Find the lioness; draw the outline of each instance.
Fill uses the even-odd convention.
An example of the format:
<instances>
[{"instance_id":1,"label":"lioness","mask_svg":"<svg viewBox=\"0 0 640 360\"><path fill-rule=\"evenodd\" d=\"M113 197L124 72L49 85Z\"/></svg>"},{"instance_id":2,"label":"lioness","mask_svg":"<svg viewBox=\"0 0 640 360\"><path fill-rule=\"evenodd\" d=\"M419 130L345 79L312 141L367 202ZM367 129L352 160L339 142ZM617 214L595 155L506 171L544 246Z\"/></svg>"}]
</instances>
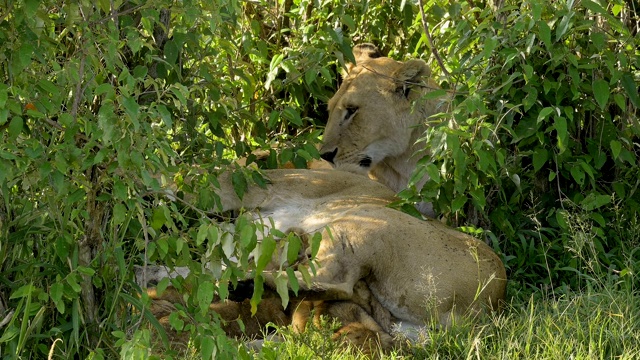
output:
<instances>
[{"instance_id":1,"label":"lioness","mask_svg":"<svg viewBox=\"0 0 640 360\"><path fill-rule=\"evenodd\" d=\"M308 234L321 233L322 239L316 259L321 265L309 286L305 284L302 274L295 272L300 288L299 297L309 300L349 300L353 298L355 284L363 279L374 298L400 322L404 328L417 328L434 319L446 327L456 315L476 313L486 308L496 310L505 295L506 275L502 261L486 244L468 235L456 231L437 221L424 221L385 206L394 199L394 192L385 186L356 174L335 170L271 170L265 172L271 183L266 187L250 186L242 199L237 197L228 174L219 177L220 189L216 191L224 211L243 209L255 211L256 220L270 217L276 228L286 232L290 229ZM276 289L276 277L287 277L286 273L268 272L264 274L266 285Z\"/></svg>"},{"instance_id":2,"label":"lioness","mask_svg":"<svg viewBox=\"0 0 640 360\"><path fill-rule=\"evenodd\" d=\"M353 52L357 64L349 66L347 76L337 92L329 101L329 118L323 136L323 143L320 152L323 159L334 164L337 169L359 173L367 173L373 178L389 187L396 192L405 189L419 158L415 153L425 147L417 142L426 130L425 122L431 116L445 111L444 98L420 100L427 93L439 88L429 77L432 72L423 60L412 60L401 62L382 56L377 48L371 44L361 44L354 47ZM431 204L419 203L418 210L431 218L435 215Z\"/></svg>"}]
</instances>

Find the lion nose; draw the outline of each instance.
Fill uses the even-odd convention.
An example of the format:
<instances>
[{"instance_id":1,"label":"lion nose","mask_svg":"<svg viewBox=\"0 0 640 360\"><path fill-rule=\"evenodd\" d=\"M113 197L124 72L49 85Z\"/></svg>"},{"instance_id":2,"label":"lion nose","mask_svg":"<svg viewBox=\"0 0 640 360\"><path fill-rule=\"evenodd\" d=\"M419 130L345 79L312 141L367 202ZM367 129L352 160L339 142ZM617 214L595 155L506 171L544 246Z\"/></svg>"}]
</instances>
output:
<instances>
[{"instance_id":1,"label":"lion nose","mask_svg":"<svg viewBox=\"0 0 640 360\"><path fill-rule=\"evenodd\" d=\"M326 161L333 163L333 161L337 153L338 149L337 148L330 152L325 152L320 155L320 157Z\"/></svg>"}]
</instances>

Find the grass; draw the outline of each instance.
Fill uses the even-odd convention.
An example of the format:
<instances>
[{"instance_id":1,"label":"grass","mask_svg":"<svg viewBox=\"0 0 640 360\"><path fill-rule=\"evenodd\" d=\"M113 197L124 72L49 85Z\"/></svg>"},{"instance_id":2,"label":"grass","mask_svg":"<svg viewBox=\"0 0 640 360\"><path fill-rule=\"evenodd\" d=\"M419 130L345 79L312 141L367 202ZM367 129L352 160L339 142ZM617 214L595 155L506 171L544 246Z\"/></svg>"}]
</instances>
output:
<instances>
[{"instance_id":1,"label":"grass","mask_svg":"<svg viewBox=\"0 0 640 360\"><path fill-rule=\"evenodd\" d=\"M502 313L489 316L479 325L455 325L448 330L432 331L430 341L400 350L396 353L382 355L381 359L573 359L640 359L640 294L630 291L601 289L563 295L555 299L547 299L537 295L523 301L513 301ZM285 339L284 343L268 342L259 353L246 352L240 344L238 358L245 359L285 360L318 359L358 360L367 358L355 351L343 348L330 340L331 326L324 329L315 329L300 335L293 334L287 328L278 330ZM200 358L194 354L183 359L190 360Z\"/></svg>"}]
</instances>

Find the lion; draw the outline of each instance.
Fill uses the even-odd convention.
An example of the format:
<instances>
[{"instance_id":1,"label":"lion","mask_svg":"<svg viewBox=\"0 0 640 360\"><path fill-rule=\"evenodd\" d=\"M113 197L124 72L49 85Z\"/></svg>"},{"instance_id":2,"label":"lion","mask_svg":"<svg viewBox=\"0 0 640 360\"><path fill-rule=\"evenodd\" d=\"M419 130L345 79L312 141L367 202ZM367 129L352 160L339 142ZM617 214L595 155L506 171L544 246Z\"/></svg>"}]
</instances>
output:
<instances>
[{"instance_id":1,"label":"lion","mask_svg":"<svg viewBox=\"0 0 640 360\"><path fill-rule=\"evenodd\" d=\"M427 64L422 60L417 59L401 62L382 56L378 48L371 44L359 44L352 49L357 64L348 66L348 73L341 86L328 103L329 117L323 136L322 145L320 149L321 158L333 164L336 169L366 174L397 192L405 189L420 157L416 153L424 149L424 144L418 141L427 129L425 122L430 117L445 110L446 102L444 97L427 100L419 99L427 94L440 88L429 78L431 72ZM431 203L421 203L416 206L420 212L429 217L436 216ZM426 179L416 185L421 188Z\"/></svg>"},{"instance_id":2,"label":"lion","mask_svg":"<svg viewBox=\"0 0 640 360\"><path fill-rule=\"evenodd\" d=\"M311 319L316 327L321 327L321 316L338 321L341 325L335 332L333 339L351 345L365 354L374 356L381 352L388 352L402 345L391 336L391 315L376 300L372 298L366 284L362 281L354 286L357 290L352 299L348 301L311 301L296 299L287 307L283 309L280 298L277 293L268 289L258 307L256 313L252 314L249 299L236 301L228 300L222 301L218 300L211 303L209 310L216 313L221 321L221 328L229 337L253 340L249 343L254 348L261 346L262 342L254 339L263 339L273 328L266 325L286 326L291 325L294 332L301 333L306 330L307 323ZM152 299L150 311L168 335L172 346L183 347L188 343L189 332L176 332L172 327L169 320L171 313L177 310L176 304L183 302L182 295L170 287L161 295L155 289L149 288L146 293ZM384 327L370 314L374 314L380 319L388 319ZM279 337L269 336L272 340Z\"/></svg>"},{"instance_id":3,"label":"lion","mask_svg":"<svg viewBox=\"0 0 640 360\"><path fill-rule=\"evenodd\" d=\"M423 82L430 76L430 70L422 60L411 60L403 63L381 56L377 48L369 44L362 44L353 48L357 63L349 67L349 72L343 84L329 103L329 117L320 152L323 159L329 161L337 169L361 174L366 173L372 178L389 187L384 197L371 203L371 199L364 200L354 192L355 201L348 202L346 195L340 195L342 200L353 208L374 206L376 215L392 210L379 210L395 199L393 194L406 186L419 158L413 154L421 148L416 142L426 129L425 119L438 112L444 103L443 99L417 100L423 95L438 88L431 81ZM371 283L365 276L354 284L364 284L371 296L375 291L374 303L378 303L378 296L382 299L381 311L372 312L371 307L358 300L358 292L335 294L336 288L331 288L326 292L308 289L303 294L322 301L312 301L302 297L295 300L295 309L290 316L295 329L301 330L300 324L306 324L308 313L305 309L314 308L317 314L324 314L338 319L345 325L337 333L348 333L347 340L362 347L371 338L377 338L379 346L384 349L390 346L388 340L393 328L419 327L424 321L412 322L405 318L420 319L406 309L388 306L389 298L378 282ZM438 277L428 271L438 271L437 267L425 265L424 282L432 287L432 296L428 299L436 309L432 312L444 326L452 321L455 307L474 313L488 304L493 310L504 296L504 285L506 276L503 265L484 243L469 242L469 249L480 249L495 271L489 282L492 287L481 291L495 295L477 302L445 300L454 305L450 311L442 311ZM446 239L462 235L435 222L426 222ZM359 231L357 221L337 221L340 225L349 224L347 232L366 233L374 230L370 229ZM420 203L417 208L424 214L431 217L435 215L431 204ZM290 204L286 210L272 208L273 215L281 219L294 205ZM297 227L292 221L275 224L282 231ZM324 266L331 266L339 256L329 256ZM331 233L323 233L323 244L331 237ZM323 187L320 193L335 195ZM307 213L305 203L297 207ZM245 309L239 308L238 313L245 313ZM404 312L411 315L395 316ZM260 205L263 217L265 208ZM416 311L414 303L410 308ZM379 121L379 117L389 121ZM230 302L231 307L238 306Z\"/></svg>"},{"instance_id":4,"label":"lion","mask_svg":"<svg viewBox=\"0 0 640 360\"><path fill-rule=\"evenodd\" d=\"M253 184L248 189L241 200L234 191L230 175L224 174L219 177L220 188L214 192L219 196L223 211L244 209L252 211L256 221L269 218L274 227L284 232L294 229L307 234L321 233L322 238L316 259L320 266L310 284L306 284L301 272L294 272L300 288L296 297L307 301L352 301L356 283L363 281L377 302L390 313L398 328L416 332L434 320L446 328L458 317L468 315L474 316L486 310L497 310L505 297L506 273L503 263L488 245L468 235L450 228L436 220L421 220L386 206L394 200L394 192L384 185L357 174L338 170L290 170L280 169L264 171L270 182L265 189ZM284 272L270 271L263 273L265 285L277 289L277 278L289 276Z\"/></svg>"},{"instance_id":5,"label":"lion","mask_svg":"<svg viewBox=\"0 0 640 360\"><path fill-rule=\"evenodd\" d=\"M320 313L335 317L346 325L338 333L348 333L346 340L365 348L374 339L374 344L386 349L390 347L389 336L392 332L413 339L435 322L446 328L460 316L475 316L481 312L498 310L505 296L506 272L501 260L488 245L468 235L450 228L436 220L421 220L386 206L395 199L395 191L364 176L339 170L297 170L280 169L263 171L270 183L265 188L250 184L241 200L233 189L230 173L225 173L218 177L220 188L215 190L222 208L210 211L248 210L255 220L268 219L267 223L285 233L292 232L309 236L320 233L322 237L315 261L320 265L310 284L306 284L301 272L293 272L300 287L297 295L289 295L300 313L289 314L294 327L301 330L308 316L305 307L317 307ZM273 270L263 273L265 286L275 293L278 277L288 278L286 272ZM243 295L232 292L233 297L241 299Z\"/></svg>"},{"instance_id":6,"label":"lion","mask_svg":"<svg viewBox=\"0 0 640 360\"><path fill-rule=\"evenodd\" d=\"M341 341L366 354L372 356L398 348L398 344L390 334L392 329L391 316L372 296L366 284L362 280L354 286L354 296L348 301L309 301L297 298L284 309L277 291L265 289L255 314L252 313L250 299L228 299L224 301L216 300L210 305L210 311L217 313L221 322L221 328L230 337L241 339L262 339L273 327L266 327L269 323L279 326L292 325L294 332L302 333L313 313L313 322L318 328L321 324L320 317L324 316L336 320L342 325L335 333L334 340ZM161 294L153 287L146 288L146 294L151 300L150 312L156 317L168 335L172 346L186 346L189 334L174 331L169 322L169 315L176 310L175 304L184 303L183 295L170 285ZM188 269L178 268L172 272L163 267L150 267L147 275L152 281L179 276L186 277ZM309 236L298 229L289 229L303 241L296 265L308 263L311 245ZM141 267L136 267L137 282L141 284L143 275ZM248 343L253 349L262 345L261 340L253 340ZM271 264L265 269L270 270L278 269L276 265ZM184 284L186 292L190 292L188 284ZM377 321L370 314L375 315ZM279 254L273 257L283 256Z\"/></svg>"}]
</instances>

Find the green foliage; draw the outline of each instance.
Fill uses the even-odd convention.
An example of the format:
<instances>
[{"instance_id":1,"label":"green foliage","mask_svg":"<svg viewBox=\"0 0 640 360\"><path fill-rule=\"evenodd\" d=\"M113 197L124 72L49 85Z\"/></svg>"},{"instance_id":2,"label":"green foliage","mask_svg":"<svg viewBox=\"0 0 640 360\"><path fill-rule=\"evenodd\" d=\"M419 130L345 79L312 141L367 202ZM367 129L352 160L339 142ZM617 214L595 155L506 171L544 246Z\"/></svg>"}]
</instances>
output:
<instances>
[{"instance_id":1,"label":"green foliage","mask_svg":"<svg viewBox=\"0 0 640 360\"><path fill-rule=\"evenodd\" d=\"M421 194L452 220L464 218L491 231L487 234L495 247L505 254L510 279L524 286L579 287L583 285L576 273L597 277L638 273L639 263L625 261L638 245L634 230L616 228L620 215L627 221L637 222L640 205L638 186L638 147L640 136L638 89L640 78L640 46L636 21L638 12L627 2L574 1L556 2L531 0L522 2L504 2L500 10L484 9L471 2L452 3L437 1L427 1L430 20L435 46L446 64L449 75L441 78L453 97L452 114L433 127L426 139L433 158L426 159L422 172L431 175ZM571 251L575 229L569 218L572 213L579 214L581 226L592 235L587 242L596 250L590 256L601 265L596 268L582 268L579 257ZM630 280L638 286L638 277Z\"/></svg>"},{"instance_id":2,"label":"green foliage","mask_svg":"<svg viewBox=\"0 0 640 360\"><path fill-rule=\"evenodd\" d=\"M273 240L286 235L273 231L259 244L254 233L261 228L241 217L232 232L223 215L213 218L204 210L215 209L216 174L240 155L257 161L251 150L268 150L263 166L274 167L289 162L300 168L318 155L315 146L326 117L326 101L337 87L340 69L351 57L352 43L370 41L395 58L430 57L430 45L413 2L354 3L334 0L256 1L64 1L0 0L0 325L1 358L143 358L157 356L156 344L168 338L148 309L150 304L133 280L133 265L152 263L189 267L191 275L169 283L185 293L185 302L169 319L173 328L192 336L198 358L250 356L222 334L217 319L206 311L215 291L222 297L252 266L259 273L277 250L293 260L299 243L292 236L290 248ZM432 0L423 1L435 45L451 75L439 79L444 88L453 91L453 111L426 136L433 158L425 159L418 173L431 175L421 194L452 220L464 218L480 226L509 265L512 292L525 298L531 287L587 286L595 279L603 278L637 289L638 237L638 62L637 10L625 2L586 1L561 3L546 1L507 2L497 14L485 9L484 2L448 2ZM233 178L239 195L250 182L264 182L255 172L238 172ZM161 195L161 184L175 182L180 191L174 203ZM260 300L260 278L258 274L252 306ZM185 201L182 193L199 194L194 204ZM169 359L178 351L162 352Z\"/></svg>"},{"instance_id":3,"label":"green foliage","mask_svg":"<svg viewBox=\"0 0 640 360\"><path fill-rule=\"evenodd\" d=\"M491 318L490 325L485 326L463 325L455 326L450 330L431 333L431 341L413 349L416 358L433 358L437 357L463 359L492 358L524 358L553 359L573 357L578 358L610 358L633 359L639 355L637 328L638 312L636 294L625 292L610 292L599 287L598 292L571 293L565 298L541 301L531 298L517 301L509 306L504 316Z\"/></svg>"},{"instance_id":4,"label":"green foliage","mask_svg":"<svg viewBox=\"0 0 640 360\"><path fill-rule=\"evenodd\" d=\"M539 296L512 300L503 313L490 316L482 325L475 323L457 323L449 328L430 331L428 340L382 355L380 359L504 359L525 358L548 359L581 358L607 359L611 358L634 359L640 356L640 310L637 292L608 290L610 283L603 287L598 286L581 293L569 292L560 298L543 299ZM327 324L319 328L311 328L301 335L293 334L290 329L279 329L279 335L284 336L284 342L267 343L256 357L262 359L342 359L346 360L366 358L345 348L336 348L336 343L328 341L336 324Z\"/></svg>"},{"instance_id":5,"label":"green foliage","mask_svg":"<svg viewBox=\"0 0 640 360\"><path fill-rule=\"evenodd\" d=\"M290 162L301 168L318 155L315 145L326 116L326 102L335 89L339 70L351 57L352 38L388 42L390 51L416 31L400 32L414 21L411 6L388 4L373 5L347 4L337 0L311 1L115 1L79 2L12 0L0 2L0 246L0 322L0 352L3 358L38 357L83 358L147 357L156 341L168 339L148 310L150 302L133 281L133 266L153 262L190 268L188 279L171 281L171 285L185 292L185 304L169 320L174 329L192 334L201 359L237 353L235 345L223 339L216 320L206 311L215 291L224 298L229 288L253 266L262 267L276 250L273 233L260 245L255 238L255 224L239 221L235 232L203 211L216 207L211 187L217 184L215 173L238 157L247 156L248 163L257 159L249 153L257 148L268 149L267 168ZM181 191L176 202L168 202L161 194L161 183L176 183ZM249 181L264 181L254 174L233 175L238 195L243 193ZM182 193L199 194L194 204L183 201ZM257 290L251 305L255 308L261 292ZM296 244L294 239L288 255L292 258ZM212 267L205 272L201 264L206 261ZM151 323L151 332L141 324ZM162 353L174 357L175 350ZM158 291L170 284L161 282Z\"/></svg>"}]
</instances>

